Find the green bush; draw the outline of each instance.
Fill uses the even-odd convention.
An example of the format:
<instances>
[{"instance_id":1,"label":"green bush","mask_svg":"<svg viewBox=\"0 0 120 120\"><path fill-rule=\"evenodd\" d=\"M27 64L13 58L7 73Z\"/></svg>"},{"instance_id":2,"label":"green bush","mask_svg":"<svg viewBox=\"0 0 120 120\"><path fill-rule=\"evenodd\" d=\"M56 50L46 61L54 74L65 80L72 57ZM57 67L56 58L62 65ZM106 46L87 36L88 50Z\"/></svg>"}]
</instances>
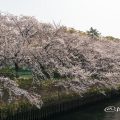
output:
<instances>
[{"instance_id":1,"label":"green bush","mask_svg":"<svg viewBox=\"0 0 120 120\"><path fill-rule=\"evenodd\" d=\"M6 67L5 68L1 68L0 71L0 76L8 77L12 79L14 79L15 75L15 73L12 68Z\"/></svg>"},{"instance_id":2,"label":"green bush","mask_svg":"<svg viewBox=\"0 0 120 120\"><path fill-rule=\"evenodd\" d=\"M1 68L0 71L0 76L8 77L12 79L14 79L16 76L15 68L13 67L3 67L5 68ZM21 68L19 68L17 75L18 73L18 77L25 79L23 78L28 78L28 79L32 78L32 74L30 70Z\"/></svg>"}]
</instances>

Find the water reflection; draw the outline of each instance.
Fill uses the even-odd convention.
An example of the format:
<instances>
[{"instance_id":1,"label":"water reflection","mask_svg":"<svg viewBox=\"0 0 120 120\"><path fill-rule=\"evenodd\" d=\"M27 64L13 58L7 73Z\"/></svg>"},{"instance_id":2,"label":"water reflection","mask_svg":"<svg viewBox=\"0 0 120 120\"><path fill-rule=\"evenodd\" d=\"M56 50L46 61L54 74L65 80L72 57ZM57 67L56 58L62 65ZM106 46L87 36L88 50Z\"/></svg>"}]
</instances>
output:
<instances>
[{"instance_id":1,"label":"water reflection","mask_svg":"<svg viewBox=\"0 0 120 120\"><path fill-rule=\"evenodd\" d=\"M118 112L105 112L104 109L105 108L108 106L111 106L120 107L120 99L115 99L117 100L112 100L104 101L102 104L101 102L97 104L92 105L87 107L85 107L77 112L73 112L65 115L59 116L58 118L54 118L54 120L120 120L120 111Z\"/></svg>"}]
</instances>

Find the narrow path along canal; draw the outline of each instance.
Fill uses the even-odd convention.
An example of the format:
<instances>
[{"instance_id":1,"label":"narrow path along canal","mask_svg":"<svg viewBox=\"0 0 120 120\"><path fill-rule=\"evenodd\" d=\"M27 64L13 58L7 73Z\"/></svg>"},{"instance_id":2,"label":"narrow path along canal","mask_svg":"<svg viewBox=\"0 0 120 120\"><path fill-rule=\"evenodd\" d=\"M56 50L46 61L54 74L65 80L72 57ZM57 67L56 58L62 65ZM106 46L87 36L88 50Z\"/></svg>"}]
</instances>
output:
<instances>
[{"instance_id":1,"label":"narrow path along canal","mask_svg":"<svg viewBox=\"0 0 120 120\"><path fill-rule=\"evenodd\" d=\"M51 118L51 120L120 120L120 98L115 98L115 99L103 101L104 102L99 102L94 104L83 107L75 112L70 112L63 115L62 115L57 116L59 117ZM106 108L107 106L108 108L108 109ZM111 106L113 107L110 107Z\"/></svg>"}]
</instances>

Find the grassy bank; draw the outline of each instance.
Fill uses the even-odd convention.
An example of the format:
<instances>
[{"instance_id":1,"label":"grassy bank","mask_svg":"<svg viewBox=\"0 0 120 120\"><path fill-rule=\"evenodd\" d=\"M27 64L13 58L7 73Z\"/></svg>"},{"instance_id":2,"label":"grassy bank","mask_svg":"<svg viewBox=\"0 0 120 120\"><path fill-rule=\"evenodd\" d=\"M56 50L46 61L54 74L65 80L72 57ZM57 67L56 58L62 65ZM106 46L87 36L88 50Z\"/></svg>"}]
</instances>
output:
<instances>
[{"instance_id":1,"label":"grassy bank","mask_svg":"<svg viewBox=\"0 0 120 120\"><path fill-rule=\"evenodd\" d=\"M25 101L17 101L13 104L1 105L0 109L1 117L2 115L1 120L4 120L4 118L7 118L7 120L35 120L39 119L40 120L54 116L56 116L62 113L64 113L70 111L74 111L78 109L83 107L83 106L97 103L108 99L115 98L120 96L120 90L112 90L110 91L106 90L106 95L101 94L97 91L96 90L92 90L90 91L89 91L82 97L76 94L68 94L70 95L62 94L62 95L58 97L59 96L53 96L51 97L47 96L47 98L44 98L44 104L41 109L38 109L33 106L31 106L28 102L24 100Z\"/></svg>"},{"instance_id":2,"label":"grassy bank","mask_svg":"<svg viewBox=\"0 0 120 120\"><path fill-rule=\"evenodd\" d=\"M20 88L26 89L29 91L33 91L36 93L41 95L43 102L44 103L41 109L39 110L35 108L35 106L30 105L27 100L22 100L24 99L18 100L17 100L13 103L7 103L1 102L0 105L1 120L4 118L7 118L8 115L8 120L10 119L15 120L13 119L17 120L12 116L16 116L16 118L28 116L30 115L28 114L30 111L33 116L31 116L31 117L35 117L35 116L39 118L44 117L50 116L56 114L74 109L84 105L89 104L106 99L116 96L119 96L120 94L120 88L118 85L118 89L109 89L103 88L101 91L105 91L105 93L100 92L100 91L97 87L93 87L81 96L78 94L74 92L68 91L70 92L60 91L53 87L55 83L56 82L56 80L50 80L42 81L40 86L35 85L33 86L31 78L18 78L16 80L19 85ZM65 81L59 79L58 81ZM36 111L38 112L35 112Z\"/></svg>"},{"instance_id":3,"label":"grassy bank","mask_svg":"<svg viewBox=\"0 0 120 120\"><path fill-rule=\"evenodd\" d=\"M2 120L5 118L11 118L7 120L14 120L14 117L12 118L13 115L14 116L20 117L19 114L25 117L27 114L29 117L29 110L33 116L30 117L40 117L40 114L42 117L46 117L50 115L56 114L62 112L71 110L87 104L92 103L116 96L119 96L120 94L120 85L118 84L117 83L116 89L112 88L111 89L104 87L99 88L97 87L99 86L95 85L92 87L91 87L85 92L80 95L80 94L76 92L71 90L67 91L62 89L59 89L55 87L56 82L63 82L64 84L64 81L69 82L72 80L68 79L56 79L42 80L40 83L40 85L33 84L32 76L30 71L25 69L21 69L18 71L19 75L19 77L17 78L13 75L15 75L15 72L13 68L2 68L4 69L0 69L0 73L4 75L7 75L7 77L11 77L18 83L19 87L28 91L28 92L32 92L31 91L40 95L44 104L40 110L36 109L35 106L34 106L29 103L28 103L27 99L18 99L15 101L11 103L7 103L3 101L0 101L0 119ZM34 112L37 111L37 113Z\"/></svg>"}]
</instances>

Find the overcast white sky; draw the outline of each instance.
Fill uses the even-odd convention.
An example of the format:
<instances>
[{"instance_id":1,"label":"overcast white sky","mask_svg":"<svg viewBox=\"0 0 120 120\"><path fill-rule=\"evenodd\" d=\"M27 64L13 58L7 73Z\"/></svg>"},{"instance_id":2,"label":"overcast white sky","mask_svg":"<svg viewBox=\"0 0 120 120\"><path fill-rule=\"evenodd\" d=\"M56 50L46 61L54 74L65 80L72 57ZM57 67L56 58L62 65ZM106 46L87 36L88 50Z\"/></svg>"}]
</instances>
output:
<instances>
[{"instance_id":1,"label":"overcast white sky","mask_svg":"<svg viewBox=\"0 0 120 120\"><path fill-rule=\"evenodd\" d=\"M40 21L47 22L51 22L51 24L54 20L57 23L61 22L62 25L67 25L65 26L73 27L80 30L84 31L88 30L92 25L93 28L97 28L103 35L111 35L120 38L120 0L0 0L0 10L3 12L8 12L14 14L21 15L29 15L37 17Z\"/></svg>"}]
</instances>

